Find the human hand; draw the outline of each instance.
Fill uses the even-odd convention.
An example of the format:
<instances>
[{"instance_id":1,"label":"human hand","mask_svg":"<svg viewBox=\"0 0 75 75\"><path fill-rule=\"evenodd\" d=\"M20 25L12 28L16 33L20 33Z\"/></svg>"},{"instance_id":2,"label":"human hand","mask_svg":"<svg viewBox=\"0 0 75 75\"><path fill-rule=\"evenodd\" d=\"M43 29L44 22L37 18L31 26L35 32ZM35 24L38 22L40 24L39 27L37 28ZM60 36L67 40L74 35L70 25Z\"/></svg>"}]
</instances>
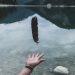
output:
<instances>
[{"instance_id":1,"label":"human hand","mask_svg":"<svg viewBox=\"0 0 75 75\"><path fill-rule=\"evenodd\" d=\"M45 60L44 58L43 60L43 54L36 53L38 54L33 54L28 56L28 58L26 62L27 65L33 68L34 68Z\"/></svg>"}]
</instances>

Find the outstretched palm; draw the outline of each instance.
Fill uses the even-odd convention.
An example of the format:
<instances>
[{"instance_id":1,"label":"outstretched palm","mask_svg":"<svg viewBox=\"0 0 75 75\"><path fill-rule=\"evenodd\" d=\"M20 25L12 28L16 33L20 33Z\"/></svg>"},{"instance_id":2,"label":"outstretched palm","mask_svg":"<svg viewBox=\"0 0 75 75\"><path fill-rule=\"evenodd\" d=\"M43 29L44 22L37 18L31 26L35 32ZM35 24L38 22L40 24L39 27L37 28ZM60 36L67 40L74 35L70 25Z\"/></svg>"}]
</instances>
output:
<instances>
[{"instance_id":1,"label":"outstretched palm","mask_svg":"<svg viewBox=\"0 0 75 75\"><path fill-rule=\"evenodd\" d=\"M40 54L36 53L38 54L29 55L28 59L27 60L27 65L31 66L33 68L39 64L44 61L43 56L43 54Z\"/></svg>"}]
</instances>

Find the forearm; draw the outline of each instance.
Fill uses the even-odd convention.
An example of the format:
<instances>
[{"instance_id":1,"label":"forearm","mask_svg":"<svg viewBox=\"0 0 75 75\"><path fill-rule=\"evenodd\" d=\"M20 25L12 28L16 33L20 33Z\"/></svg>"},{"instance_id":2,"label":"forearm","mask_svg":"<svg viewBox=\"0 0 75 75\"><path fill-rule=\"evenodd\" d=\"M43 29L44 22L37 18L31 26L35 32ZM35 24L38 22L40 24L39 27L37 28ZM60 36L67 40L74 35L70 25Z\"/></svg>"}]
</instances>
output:
<instances>
[{"instance_id":1,"label":"forearm","mask_svg":"<svg viewBox=\"0 0 75 75\"><path fill-rule=\"evenodd\" d=\"M30 75L32 72L30 69L26 68L24 68L20 73L19 75Z\"/></svg>"},{"instance_id":2,"label":"forearm","mask_svg":"<svg viewBox=\"0 0 75 75\"><path fill-rule=\"evenodd\" d=\"M35 67L44 61L43 57L42 59L43 55L44 54L40 54L36 53L38 54L29 55L28 60L27 58L26 63L27 67L26 65L25 68L21 71L19 75L30 75Z\"/></svg>"}]
</instances>

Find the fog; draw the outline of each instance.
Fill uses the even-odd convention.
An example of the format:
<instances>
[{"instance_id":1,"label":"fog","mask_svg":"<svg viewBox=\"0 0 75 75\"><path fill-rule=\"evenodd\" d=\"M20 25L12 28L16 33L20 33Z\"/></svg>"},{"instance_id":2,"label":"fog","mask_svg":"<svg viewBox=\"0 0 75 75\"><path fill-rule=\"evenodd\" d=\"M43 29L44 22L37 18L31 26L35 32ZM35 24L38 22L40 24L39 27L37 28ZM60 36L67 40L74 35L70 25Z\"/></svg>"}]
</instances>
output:
<instances>
[{"instance_id":1,"label":"fog","mask_svg":"<svg viewBox=\"0 0 75 75\"><path fill-rule=\"evenodd\" d=\"M67 67L71 70L71 74L75 75L72 73L74 73L75 57L74 59L75 55L74 56L75 52L75 34L74 36L75 32L75 29L69 30L63 29L58 27L54 24L47 20L37 14L34 14L33 16L29 16L28 18L21 21L16 22L8 24L0 24L0 75L18 75L19 71L25 66L25 61L27 57L27 55L31 53L32 55L33 51L35 53L39 52L40 53L44 53L45 56L43 57L47 60L39 66L38 67L33 73L35 75L50 75L48 74L54 75L49 72L51 67L51 69L57 66L58 65L66 66ZM38 20L39 39L39 43L38 45L33 41L31 29L31 20L34 15L35 16L37 16Z\"/></svg>"}]
</instances>

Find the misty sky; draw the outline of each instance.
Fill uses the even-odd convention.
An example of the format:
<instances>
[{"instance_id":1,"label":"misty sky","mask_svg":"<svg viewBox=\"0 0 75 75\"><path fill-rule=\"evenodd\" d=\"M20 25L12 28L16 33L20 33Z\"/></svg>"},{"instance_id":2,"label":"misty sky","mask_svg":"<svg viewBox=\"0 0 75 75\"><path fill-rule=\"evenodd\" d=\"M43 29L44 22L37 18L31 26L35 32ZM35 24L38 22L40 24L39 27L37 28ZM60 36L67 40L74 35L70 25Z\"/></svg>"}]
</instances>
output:
<instances>
[{"instance_id":1,"label":"misty sky","mask_svg":"<svg viewBox=\"0 0 75 75\"><path fill-rule=\"evenodd\" d=\"M31 18L33 17L31 16L29 17L28 18L21 21L9 24L1 24L0 27L0 41L1 39L0 44L0 49L5 49L3 48L7 49L10 48L14 49L15 47L18 48L20 47L22 49L24 47L26 49L32 46L35 47L36 45L34 41L33 41L31 29ZM40 43L39 43L40 45L49 47L49 48L53 46L53 47L57 45L60 46L61 46L65 49L69 49L74 47L75 41L75 37L74 33L75 35L75 30L68 30L57 27L57 26L43 18L36 14L34 15L33 16L37 16L39 25L38 24L39 30L39 39Z\"/></svg>"},{"instance_id":2,"label":"misty sky","mask_svg":"<svg viewBox=\"0 0 75 75\"><path fill-rule=\"evenodd\" d=\"M49 21L48 21L37 14L33 14L35 15L28 17L28 18L21 21L9 24L0 24L0 65L1 63L0 68L1 66L0 70L2 75L6 74L8 75L8 71L12 72L11 73L11 75L13 75L14 70L12 70L15 66L17 69L20 64L20 66L23 65L23 61L25 58L25 53L29 52L30 51L49 51L45 54L48 55L52 55L48 58L53 57L68 56L66 55L71 54L75 53L75 29L71 30L68 30L60 28L55 25ZM37 16L38 20L39 36L39 42L40 42L38 46L38 48L35 42L33 41L31 29L31 20L33 16ZM5 70L5 72L2 71Z\"/></svg>"}]
</instances>

